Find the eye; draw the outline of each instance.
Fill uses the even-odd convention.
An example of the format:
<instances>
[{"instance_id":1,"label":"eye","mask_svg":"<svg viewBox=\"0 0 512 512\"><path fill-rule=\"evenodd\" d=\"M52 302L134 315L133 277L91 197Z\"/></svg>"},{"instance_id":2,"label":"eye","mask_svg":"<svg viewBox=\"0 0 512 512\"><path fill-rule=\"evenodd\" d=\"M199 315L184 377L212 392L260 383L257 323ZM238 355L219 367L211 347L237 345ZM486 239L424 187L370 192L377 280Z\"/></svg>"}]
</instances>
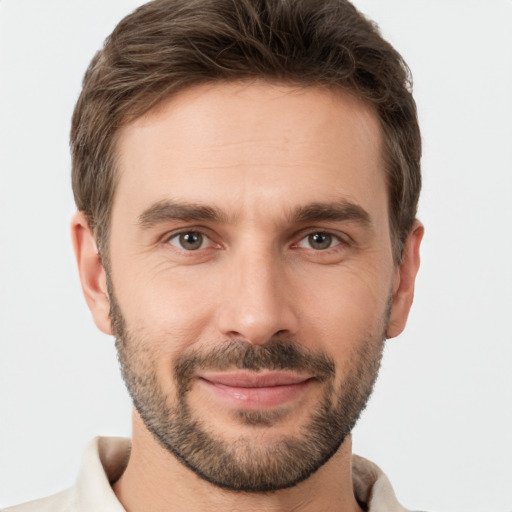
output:
<instances>
[{"instance_id":1,"label":"eye","mask_svg":"<svg viewBox=\"0 0 512 512\"><path fill-rule=\"evenodd\" d=\"M328 249L341 243L341 240L336 236L329 233L323 232L315 232L311 233L302 239L297 245L298 247L317 250L320 251Z\"/></svg>"},{"instance_id":2,"label":"eye","mask_svg":"<svg viewBox=\"0 0 512 512\"><path fill-rule=\"evenodd\" d=\"M195 251L206 247L211 242L209 238L205 235L199 232L191 231L189 232L182 232L175 235L169 238L168 242L175 247L189 251Z\"/></svg>"}]
</instances>

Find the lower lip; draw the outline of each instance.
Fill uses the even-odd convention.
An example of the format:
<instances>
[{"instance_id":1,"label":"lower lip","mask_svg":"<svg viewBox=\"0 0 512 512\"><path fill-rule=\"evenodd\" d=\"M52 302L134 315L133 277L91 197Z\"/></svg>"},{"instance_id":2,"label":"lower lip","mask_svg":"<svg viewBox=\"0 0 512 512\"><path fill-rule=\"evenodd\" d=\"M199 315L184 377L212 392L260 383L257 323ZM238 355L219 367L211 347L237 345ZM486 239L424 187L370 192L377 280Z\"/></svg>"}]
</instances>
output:
<instances>
[{"instance_id":1,"label":"lower lip","mask_svg":"<svg viewBox=\"0 0 512 512\"><path fill-rule=\"evenodd\" d=\"M239 387L229 386L209 381L204 379L199 379L202 386L225 402L238 408L249 410L255 410L270 409L276 407L285 405L297 398L307 390L313 383L314 378L298 383L265 387Z\"/></svg>"}]
</instances>

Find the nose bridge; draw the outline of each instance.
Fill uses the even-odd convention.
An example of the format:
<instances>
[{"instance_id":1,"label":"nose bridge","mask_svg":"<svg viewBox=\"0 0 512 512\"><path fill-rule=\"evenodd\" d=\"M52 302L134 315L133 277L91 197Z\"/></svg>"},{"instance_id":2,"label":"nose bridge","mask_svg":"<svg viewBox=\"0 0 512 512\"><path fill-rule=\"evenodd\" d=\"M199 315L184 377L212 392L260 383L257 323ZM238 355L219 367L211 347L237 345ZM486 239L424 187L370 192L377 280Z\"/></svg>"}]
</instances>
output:
<instances>
[{"instance_id":1,"label":"nose bridge","mask_svg":"<svg viewBox=\"0 0 512 512\"><path fill-rule=\"evenodd\" d=\"M273 335L287 333L291 335L297 330L297 320L290 302L285 299L287 286L283 263L270 244L264 242L248 244L234 251L230 258L226 286L223 292L223 298L219 313L219 328L223 334L244 339L254 344L265 344Z\"/></svg>"}]
</instances>

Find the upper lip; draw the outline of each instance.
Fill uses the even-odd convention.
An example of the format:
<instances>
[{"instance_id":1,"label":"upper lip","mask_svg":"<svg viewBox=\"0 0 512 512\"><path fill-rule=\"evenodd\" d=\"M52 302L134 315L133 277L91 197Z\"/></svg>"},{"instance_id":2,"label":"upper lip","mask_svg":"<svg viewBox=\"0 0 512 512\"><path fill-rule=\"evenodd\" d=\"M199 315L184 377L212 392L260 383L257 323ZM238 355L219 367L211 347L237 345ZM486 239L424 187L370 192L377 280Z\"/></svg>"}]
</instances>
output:
<instances>
[{"instance_id":1,"label":"upper lip","mask_svg":"<svg viewBox=\"0 0 512 512\"><path fill-rule=\"evenodd\" d=\"M199 377L214 384L222 385L231 387L252 388L259 388L299 384L308 380L312 377L286 371L267 371L263 372L245 371L232 371L230 372L223 372L217 373L213 372L202 373Z\"/></svg>"}]
</instances>

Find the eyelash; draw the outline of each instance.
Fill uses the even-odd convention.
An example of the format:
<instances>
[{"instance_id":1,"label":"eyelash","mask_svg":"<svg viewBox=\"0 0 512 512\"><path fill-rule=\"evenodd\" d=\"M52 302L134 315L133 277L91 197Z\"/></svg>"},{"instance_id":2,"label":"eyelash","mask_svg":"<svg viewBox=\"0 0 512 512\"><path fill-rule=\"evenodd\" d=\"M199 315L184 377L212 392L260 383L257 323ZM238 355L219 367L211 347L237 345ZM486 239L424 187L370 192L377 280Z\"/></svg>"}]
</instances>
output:
<instances>
[{"instance_id":1,"label":"eyelash","mask_svg":"<svg viewBox=\"0 0 512 512\"><path fill-rule=\"evenodd\" d=\"M164 242L168 244L172 245L177 249L185 252L186 253L193 253L198 251L201 249L206 249L203 247L199 247L194 250L189 250L179 246L170 242L174 239L179 239L179 237L184 235L191 234L198 235L206 239L202 241L201 246L208 239L210 243L214 243L211 237L209 236L200 229L196 229L192 228L193 229L188 229L177 232L165 237Z\"/></svg>"},{"instance_id":2,"label":"eyelash","mask_svg":"<svg viewBox=\"0 0 512 512\"><path fill-rule=\"evenodd\" d=\"M201 247L208 239L211 244L215 244L211 237L200 228L190 228L188 229L179 231L165 237L164 242L187 254L192 254L201 250L207 249L209 247ZM301 238L290 246L293 248L302 249L299 245L313 235L322 235L328 237L330 237L335 244L323 249L315 249L311 247L303 248L306 250L312 250L316 253L330 253L336 251L342 250L350 244L347 235L342 236L327 230L316 229L318 230L309 230L308 232L300 234ZM170 242L173 240L187 234L194 234L206 238L207 240L202 239L201 246L196 249L186 249ZM220 247L220 243L216 245Z\"/></svg>"},{"instance_id":3,"label":"eyelash","mask_svg":"<svg viewBox=\"0 0 512 512\"><path fill-rule=\"evenodd\" d=\"M311 247L308 249L312 249L319 253L325 252L329 252L333 250L338 250L342 248L339 246L347 246L347 241L343 237L338 234L333 233L329 231L323 230L313 230L303 235L297 243L293 244L294 247L300 247L300 244L305 241L310 237L316 235L321 235L325 237L329 237L331 242L335 244L330 246L323 249L316 249L316 250Z\"/></svg>"}]
</instances>

